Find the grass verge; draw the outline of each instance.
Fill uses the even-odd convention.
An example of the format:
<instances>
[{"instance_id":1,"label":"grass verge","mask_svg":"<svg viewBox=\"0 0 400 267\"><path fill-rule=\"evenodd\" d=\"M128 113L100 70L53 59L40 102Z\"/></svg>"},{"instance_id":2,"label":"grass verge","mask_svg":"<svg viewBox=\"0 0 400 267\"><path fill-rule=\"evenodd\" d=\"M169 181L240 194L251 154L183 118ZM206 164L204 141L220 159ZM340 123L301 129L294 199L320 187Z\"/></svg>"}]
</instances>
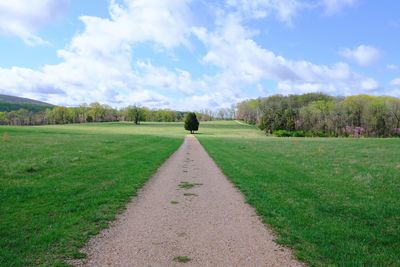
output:
<instances>
[{"instance_id":1,"label":"grass verge","mask_svg":"<svg viewBox=\"0 0 400 267\"><path fill-rule=\"evenodd\" d=\"M78 251L91 236L99 232L124 207L127 202L155 171L165 159L175 151L181 143L184 132L176 124L166 125L161 123L157 129L156 123L139 126L130 124L98 124L28 127L0 127L0 136L7 136L6 140L0 140L0 266L34 266L38 265L65 266L65 259L85 257Z\"/></svg>"},{"instance_id":2,"label":"grass verge","mask_svg":"<svg viewBox=\"0 0 400 267\"><path fill-rule=\"evenodd\" d=\"M202 129L202 133L196 136L221 168L245 196L247 200L278 234L278 242L294 248L297 257L312 266L400 266L400 139L348 139L318 138L268 138L248 126L232 122L210 123Z\"/></svg>"}]
</instances>

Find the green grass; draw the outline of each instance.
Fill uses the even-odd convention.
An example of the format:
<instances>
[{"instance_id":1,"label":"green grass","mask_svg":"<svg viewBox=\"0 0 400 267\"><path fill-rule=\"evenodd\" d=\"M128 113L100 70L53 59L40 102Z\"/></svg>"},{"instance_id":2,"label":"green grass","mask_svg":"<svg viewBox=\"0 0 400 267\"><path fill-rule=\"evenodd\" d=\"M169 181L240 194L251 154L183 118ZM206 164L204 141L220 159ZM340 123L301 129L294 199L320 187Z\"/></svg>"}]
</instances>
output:
<instances>
[{"instance_id":1,"label":"green grass","mask_svg":"<svg viewBox=\"0 0 400 267\"><path fill-rule=\"evenodd\" d=\"M85 257L78 251L87 241L89 237L99 232L124 207L127 202L167 157L179 147L185 134L182 124L145 124L138 126L126 123L105 123L97 124L27 127L0 127L0 136L9 135L6 139L0 137L0 266L23 266L44 265L61 266L65 265L65 259Z\"/></svg>"},{"instance_id":2,"label":"green grass","mask_svg":"<svg viewBox=\"0 0 400 267\"><path fill-rule=\"evenodd\" d=\"M322 138L281 138L267 137L252 127L232 122L210 123L200 126L201 133L197 137L224 172L243 193L250 204L255 207L266 223L270 224L278 235L278 242L294 248L297 257L312 266L400 266L400 139L344 139Z\"/></svg>"},{"instance_id":3,"label":"green grass","mask_svg":"<svg viewBox=\"0 0 400 267\"><path fill-rule=\"evenodd\" d=\"M278 242L294 248L297 257L312 266L400 266L400 139L267 138L253 126L239 124L235 122L202 122L197 137L224 172L244 194L247 200L278 235ZM79 251L89 238L107 225L164 160L180 146L184 133L182 123L145 123L139 126L128 123L103 123L98 124L21 127L0 126L0 266L65 265L64 259L85 257ZM185 182L183 188L197 185Z\"/></svg>"},{"instance_id":4,"label":"green grass","mask_svg":"<svg viewBox=\"0 0 400 267\"><path fill-rule=\"evenodd\" d=\"M190 260L192 259L187 256L177 256L176 258L175 256L173 260L177 262L184 263L188 263L186 262L192 261Z\"/></svg>"},{"instance_id":5,"label":"green grass","mask_svg":"<svg viewBox=\"0 0 400 267\"><path fill-rule=\"evenodd\" d=\"M204 184L198 183L193 183L185 182L181 182L178 186L183 189L190 189L196 186L200 186Z\"/></svg>"}]
</instances>

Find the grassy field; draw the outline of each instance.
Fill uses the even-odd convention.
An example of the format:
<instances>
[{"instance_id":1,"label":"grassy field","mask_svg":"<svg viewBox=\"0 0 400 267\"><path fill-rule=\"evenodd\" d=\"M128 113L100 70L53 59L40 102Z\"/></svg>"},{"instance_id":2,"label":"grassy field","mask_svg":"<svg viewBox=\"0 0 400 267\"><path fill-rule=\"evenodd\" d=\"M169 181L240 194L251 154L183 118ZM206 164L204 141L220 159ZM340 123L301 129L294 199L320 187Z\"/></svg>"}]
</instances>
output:
<instances>
[{"instance_id":1,"label":"grassy field","mask_svg":"<svg viewBox=\"0 0 400 267\"><path fill-rule=\"evenodd\" d=\"M202 125L201 132L197 137L224 172L244 194L251 205L255 207L266 223L270 224L279 236L277 241L294 248L297 257L312 266L400 266L400 139L342 139L320 138L267 138L253 128L233 122L219 122Z\"/></svg>"},{"instance_id":2,"label":"grassy field","mask_svg":"<svg viewBox=\"0 0 400 267\"><path fill-rule=\"evenodd\" d=\"M400 139L342 139L320 138L282 138L266 137L254 127L233 122L210 122L201 124L198 138L225 173L238 187L262 217L278 234L278 242L293 247L298 258L313 266L400 266ZM65 259L82 257L78 249L94 234L107 225L163 161L180 146L185 133L181 123L148 123L138 126L125 123L105 123L99 124L26 127L0 127L0 266L54 265L60 267Z\"/></svg>"},{"instance_id":3,"label":"grassy field","mask_svg":"<svg viewBox=\"0 0 400 267\"><path fill-rule=\"evenodd\" d=\"M83 257L79 253L79 249L91 236L106 226L108 221L114 218L117 212L121 210L129 199L167 157L179 147L185 133L181 124L145 124L140 126L118 123L72 125L62 126L14 127L0 127L0 266L23 266L44 265L63 266L63 259Z\"/></svg>"}]
</instances>

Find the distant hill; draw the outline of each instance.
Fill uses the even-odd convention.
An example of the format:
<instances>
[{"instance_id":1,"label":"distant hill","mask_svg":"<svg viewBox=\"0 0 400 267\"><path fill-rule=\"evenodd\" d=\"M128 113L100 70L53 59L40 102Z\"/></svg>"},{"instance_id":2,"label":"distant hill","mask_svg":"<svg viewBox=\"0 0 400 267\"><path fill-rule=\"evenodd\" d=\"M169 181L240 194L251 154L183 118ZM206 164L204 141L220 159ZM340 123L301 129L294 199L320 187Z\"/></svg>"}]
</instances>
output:
<instances>
[{"instance_id":1,"label":"distant hill","mask_svg":"<svg viewBox=\"0 0 400 267\"><path fill-rule=\"evenodd\" d=\"M25 98L0 94L0 112L5 111L11 111L15 110L24 109L34 112L37 112L42 111L48 108L52 108L55 106L54 105L44 102L36 100Z\"/></svg>"},{"instance_id":2,"label":"distant hill","mask_svg":"<svg viewBox=\"0 0 400 267\"><path fill-rule=\"evenodd\" d=\"M52 106L54 105L44 102L27 98L18 97L14 96L0 94L0 102L15 103L26 103L30 104L43 105Z\"/></svg>"}]
</instances>

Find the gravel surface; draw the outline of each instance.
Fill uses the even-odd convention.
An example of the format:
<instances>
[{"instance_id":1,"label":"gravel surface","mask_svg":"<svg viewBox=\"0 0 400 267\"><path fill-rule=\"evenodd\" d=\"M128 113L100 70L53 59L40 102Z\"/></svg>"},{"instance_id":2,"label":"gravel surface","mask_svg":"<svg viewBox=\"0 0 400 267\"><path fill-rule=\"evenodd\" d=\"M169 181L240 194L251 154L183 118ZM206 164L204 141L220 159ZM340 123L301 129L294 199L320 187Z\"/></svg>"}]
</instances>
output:
<instances>
[{"instance_id":1,"label":"gravel surface","mask_svg":"<svg viewBox=\"0 0 400 267\"><path fill-rule=\"evenodd\" d=\"M105 230L93 238L83 250L89 256L85 260L72 263L81 266L241 266L303 266L298 261L294 260L290 251L274 243L274 235L262 223L251 207L245 203L244 198L222 173L197 140L193 136L188 136L181 147L167 160L133 200L128 204L125 212Z\"/></svg>"}]
</instances>

